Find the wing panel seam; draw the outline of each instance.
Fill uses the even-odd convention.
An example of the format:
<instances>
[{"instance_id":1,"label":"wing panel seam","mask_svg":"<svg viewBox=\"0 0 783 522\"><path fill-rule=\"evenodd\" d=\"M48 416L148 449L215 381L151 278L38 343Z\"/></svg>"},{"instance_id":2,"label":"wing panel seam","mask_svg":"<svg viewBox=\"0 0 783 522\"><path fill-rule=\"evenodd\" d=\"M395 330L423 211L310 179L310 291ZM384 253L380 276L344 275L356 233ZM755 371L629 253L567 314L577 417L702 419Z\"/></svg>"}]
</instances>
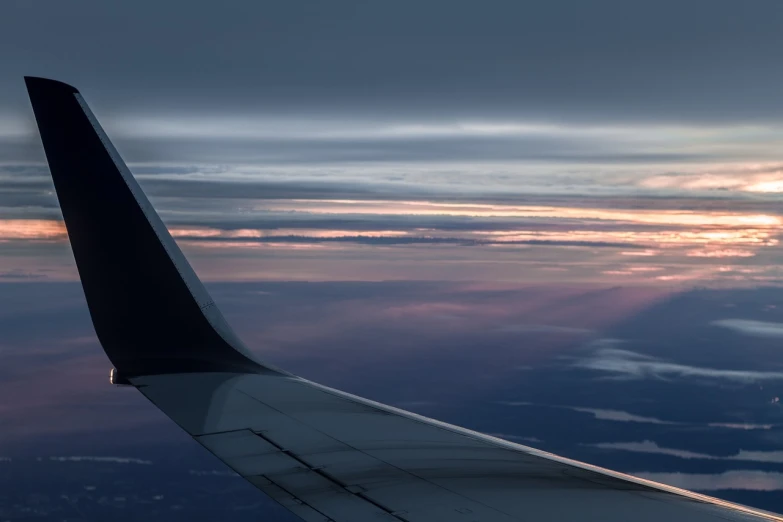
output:
<instances>
[{"instance_id":1,"label":"wing panel seam","mask_svg":"<svg viewBox=\"0 0 783 522\"><path fill-rule=\"evenodd\" d=\"M305 466L307 469L340 487L346 492L372 505L385 512L389 515L402 522L408 522L394 514L399 512L386 507L379 503L367 497L361 492L358 493L350 490L347 485L337 478L326 472L319 466L314 466L305 461L302 457L291 451L283 448L282 446L262 433L256 431L252 432L257 436L288 455L293 459ZM282 489L286 490L274 481L275 480L266 474L264 477L276 484Z\"/></svg>"},{"instance_id":2,"label":"wing panel seam","mask_svg":"<svg viewBox=\"0 0 783 522\"><path fill-rule=\"evenodd\" d=\"M335 438L328 434L264 402L242 390L237 388L236 391L269 408L308 427L314 431L367 457L382 463L392 468L441 490L445 491L469 501L473 502L487 509L504 515L512 519L517 519L511 514L472 498L466 496L441 485L433 482L410 471L406 470L357 448L346 442ZM271 444L279 445L270 440L266 437L261 437ZM292 453L288 453L294 458L301 461ZM399 513L398 509L397 511L389 511L389 513L395 512ZM380 506L378 507L387 511L387 509ZM258 436L259 432L254 431ZM364 498L364 494L359 494ZM304 463L310 467L309 464Z\"/></svg>"}]
</instances>

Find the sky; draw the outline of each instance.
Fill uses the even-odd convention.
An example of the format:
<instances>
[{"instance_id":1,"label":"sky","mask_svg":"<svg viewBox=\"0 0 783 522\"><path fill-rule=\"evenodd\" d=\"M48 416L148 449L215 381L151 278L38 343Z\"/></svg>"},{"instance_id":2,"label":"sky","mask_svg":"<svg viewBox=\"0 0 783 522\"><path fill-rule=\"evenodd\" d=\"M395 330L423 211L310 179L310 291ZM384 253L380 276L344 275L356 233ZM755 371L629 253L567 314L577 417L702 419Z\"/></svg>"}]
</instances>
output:
<instances>
[{"instance_id":1,"label":"sky","mask_svg":"<svg viewBox=\"0 0 783 522\"><path fill-rule=\"evenodd\" d=\"M780 299L783 211L783 98L780 94L783 3L776 0L693 0L407 1L181 1L5 0L0 20L0 396L12 398L0 405L0 482L14 483L23 468L25 481L0 501L0 517L13 518L34 504L55 518L88 519L85 504L51 507L66 488L75 487L96 518L138 515L165 496L183 495L158 513L164 519L195 520L197 489L220 489L226 469L202 454L139 397L106 387L107 362L94 336L22 78L25 74L53 78L77 86L184 252L244 339L266 360L332 386L578 459L781 512L783 423L779 407L783 366L778 343L783 334ZM150 491L128 493L120 479L105 503L91 490L103 472L137 466ZM234 505L256 506L256 491L223 482ZM35 489L44 476L55 477L45 493ZM132 493L139 502L124 510L124 499ZM204 520L223 520L225 513L209 513Z\"/></svg>"},{"instance_id":2,"label":"sky","mask_svg":"<svg viewBox=\"0 0 783 522\"><path fill-rule=\"evenodd\" d=\"M472 2L329 2L229 2L218 8L204 1L161 5L144 0L123 6L98 2L6 2L0 31L0 239L0 277L7 280L32 279L72 280L76 277L22 80L24 74L58 78L79 88L201 275L209 280L345 280L564 281L665 285L777 283L781 218L783 105L778 92L781 3L768 0L663 2L492 2L479 8Z\"/></svg>"}]
</instances>

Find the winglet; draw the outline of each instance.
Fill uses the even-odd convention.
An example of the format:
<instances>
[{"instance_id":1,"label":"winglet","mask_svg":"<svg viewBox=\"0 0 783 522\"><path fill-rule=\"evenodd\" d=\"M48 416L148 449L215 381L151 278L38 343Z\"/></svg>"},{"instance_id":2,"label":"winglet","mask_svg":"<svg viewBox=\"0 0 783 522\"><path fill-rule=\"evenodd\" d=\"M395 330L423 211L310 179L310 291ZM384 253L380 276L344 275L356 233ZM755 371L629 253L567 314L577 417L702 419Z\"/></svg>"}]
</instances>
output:
<instances>
[{"instance_id":1,"label":"winglet","mask_svg":"<svg viewBox=\"0 0 783 522\"><path fill-rule=\"evenodd\" d=\"M254 373L279 370L257 362L230 328L78 91L68 84L44 78L24 77L27 87L95 330L105 351L122 378L168 373L207 371Z\"/></svg>"}]
</instances>

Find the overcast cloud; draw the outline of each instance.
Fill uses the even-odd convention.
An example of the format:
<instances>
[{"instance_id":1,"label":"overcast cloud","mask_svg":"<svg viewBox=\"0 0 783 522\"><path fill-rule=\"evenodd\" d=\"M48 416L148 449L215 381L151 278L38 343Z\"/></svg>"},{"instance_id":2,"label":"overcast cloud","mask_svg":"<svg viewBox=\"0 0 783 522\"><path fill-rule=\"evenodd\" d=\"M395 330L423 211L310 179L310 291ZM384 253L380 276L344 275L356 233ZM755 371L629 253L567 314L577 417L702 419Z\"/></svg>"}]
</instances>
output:
<instances>
[{"instance_id":1,"label":"overcast cloud","mask_svg":"<svg viewBox=\"0 0 783 522\"><path fill-rule=\"evenodd\" d=\"M248 107L283 110L354 111L380 113L401 110L410 114L533 116L550 120L574 119L718 120L778 118L783 108L777 87L781 82L778 51L783 44L780 28L783 6L774 0L757 0L742 7L730 0L630 2L620 0L528 2L495 0L479 7L466 0L388 3L353 0L314 4L310 2L227 2L219 9L211 2L191 1L186 9L175 3L162 4L147 0L121 5L92 0L65 3L49 1L7 1L0 27L0 55L6 76L0 89L18 104L24 99L13 79L23 74L53 75L89 87L98 105L142 109L205 106L212 111L243 111Z\"/></svg>"},{"instance_id":2,"label":"overcast cloud","mask_svg":"<svg viewBox=\"0 0 783 522\"><path fill-rule=\"evenodd\" d=\"M778 92L783 3L760 0L742 6L727 0L631 2L617 0L530 2L499 0L479 5L469 1L395 2L250 2L162 4L148 0L119 5L93 0L4 2L0 31L0 278L74 278L59 213L22 80L23 74L52 77L78 86L159 211L203 274L220 279L431 279L514 281L577 281L672 285L703 283L734 285L778 282L783 182L783 102Z\"/></svg>"}]
</instances>

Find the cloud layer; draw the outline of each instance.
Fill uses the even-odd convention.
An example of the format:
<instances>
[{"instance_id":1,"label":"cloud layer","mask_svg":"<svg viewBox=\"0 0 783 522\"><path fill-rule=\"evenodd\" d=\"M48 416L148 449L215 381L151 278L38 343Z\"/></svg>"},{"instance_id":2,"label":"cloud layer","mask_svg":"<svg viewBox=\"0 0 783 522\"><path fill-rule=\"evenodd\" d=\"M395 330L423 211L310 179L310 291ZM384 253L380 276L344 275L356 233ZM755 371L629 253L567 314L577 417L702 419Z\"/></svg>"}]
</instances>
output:
<instances>
[{"instance_id":1,"label":"cloud layer","mask_svg":"<svg viewBox=\"0 0 783 522\"><path fill-rule=\"evenodd\" d=\"M778 2L763 0L740 16L730 0L663 1L632 8L618 0L600 0L587 7L577 0L562 0L533 6L502 0L483 10L464 0L362 5L352 1L326 6L236 4L218 12L202 0L191 1L187 12L144 0L123 7L90 0L66 7L53 0L41 0L33 6L15 2L0 22L0 57L5 69L0 90L0 274L67 280L76 276L63 238L56 201L22 81L23 73L53 76L79 87L155 205L207 277L225 280L445 279L483 281L557 281L663 285L743 285L781 282L779 237L783 220L778 199L783 191L783 103L775 87L781 83L776 50L783 40L774 21L783 11Z\"/></svg>"},{"instance_id":2,"label":"cloud layer","mask_svg":"<svg viewBox=\"0 0 783 522\"><path fill-rule=\"evenodd\" d=\"M749 336L757 337L778 338L783 337L783 323L776 323L753 320L741 319L722 319L711 322L713 325L729 329L741 334Z\"/></svg>"},{"instance_id":3,"label":"cloud layer","mask_svg":"<svg viewBox=\"0 0 783 522\"><path fill-rule=\"evenodd\" d=\"M734 470L721 473L711 474L668 472L633 472L632 474L638 477L666 484L684 489L699 491L745 490L760 491L778 491L783 490L783 473L769 471L747 470Z\"/></svg>"},{"instance_id":4,"label":"cloud layer","mask_svg":"<svg viewBox=\"0 0 783 522\"><path fill-rule=\"evenodd\" d=\"M708 454L686 450L662 447L655 442L647 440L639 442L609 442L590 444L590 446L601 449L654 454L670 456L685 459L695 459L752 462L783 464L783 451L761 451L739 450L736 454L723 456Z\"/></svg>"},{"instance_id":5,"label":"cloud layer","mask_svg":"<svg viewBox=\"0 0 783 522\"><path fill-rule=\"evenodd\" d=\"M668 361L628 350L613 348L602 348L595 351L588 356L573 362L574 367L601 372L621 378L636 379L699 378L714 380L722 380L745 384L754 382L777 381L783 381L783 372L769 371L723 369L683 364Z\"/></svg>"}]
</instances>

